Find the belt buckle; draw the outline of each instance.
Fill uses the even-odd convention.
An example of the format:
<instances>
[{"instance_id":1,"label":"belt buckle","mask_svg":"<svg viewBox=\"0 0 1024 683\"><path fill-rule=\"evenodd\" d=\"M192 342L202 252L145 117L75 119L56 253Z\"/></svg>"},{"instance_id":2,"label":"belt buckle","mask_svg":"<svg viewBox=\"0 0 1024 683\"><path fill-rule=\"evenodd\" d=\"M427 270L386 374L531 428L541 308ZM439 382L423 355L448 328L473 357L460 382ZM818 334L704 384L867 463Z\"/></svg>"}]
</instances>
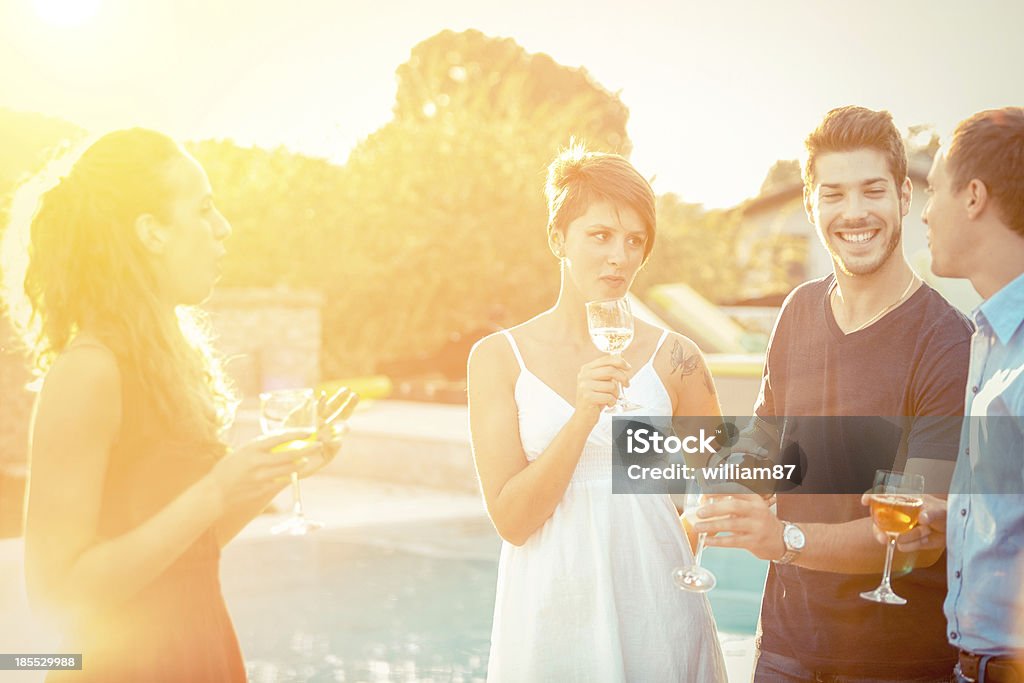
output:
<instances>
[{"instance_id":1,"label":"belt buckle","mask_svg":"<svg viewBox=\"0 0 1024 683\"><path fill-rule=\"evenodd\" d=\"M960 679L968 683L977 683L978 679L970 677L963 673L958 663L956 672Z\"/></svg>"},{"instance_id":2,"label":"belt buckle","mask_svg":"<svg viewBox=\"0 0 1024 683\"><path fill-rule=\"evenodd\" d=\"M962 661L965 659L971 660L971 659L975 660L973 668L976 673L980 674L980 665L981 657L968 652L961 650L955 669L958 676L968 683L977 683L979 679L968 675L963 670Z\"/></svg>"}]
</instances>

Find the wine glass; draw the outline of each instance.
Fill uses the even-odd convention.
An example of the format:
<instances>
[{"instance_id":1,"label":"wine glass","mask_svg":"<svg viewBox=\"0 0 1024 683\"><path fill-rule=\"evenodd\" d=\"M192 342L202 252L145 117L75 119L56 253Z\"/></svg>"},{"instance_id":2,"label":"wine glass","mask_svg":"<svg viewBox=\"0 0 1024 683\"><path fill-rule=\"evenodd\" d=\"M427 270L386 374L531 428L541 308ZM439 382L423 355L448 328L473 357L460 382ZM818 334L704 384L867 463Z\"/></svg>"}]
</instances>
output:
<instances>
[{"instance_id":1,"label":"wine glass","mask_svg":"<svg viewBox=\"0 0 1024 683\"><path fill-rule=\"evenodd\" d=\"M263 434L273 434L295 429L313 431L317 429L317 405L312 388L271 390L260 394L260 423ZM298 472L291 472L291 485L293 500L292 513L287 519L271 528L271 534L303 535L323 527L323 522L307 519L304 514Z\"/></svg>"},{"instance_id":2,"label":"wine glass","mask_svg":"<svg viewBox=\"0 0 1024 683\"><path fill-rule=\"evenodd\" d=\"M897 595L891 588L891 567L898 536L916 527L923 505L924 478L918 474L908 474L887 470L877 470L869 497L871 513L875 526L886 534L889 538L883 575L880 585L872 591L861 593L860 598L885 604L900 605L906 604L907 600Z\"/></svg>"},{"instance_id":3,"label":"wine glass","mask_svg":"<svg viewBox=\"0 0 1024 683\"><path fill-rule=\"evenodd\" d=\"M672 573L673 580L677 587L683 590L701 593L709 591L715 587L717 580L713 573L701 564L707 533L702 531L697 538L697 546L694 556L693 565L675 568ZM686 493L684 501L684 518L691 526L695 526L698 522L706 522L726 518L728 515L708 518L697 517L697 512L703 501L702 495L697 493Z\"/></svg>"},{"instance_id":4,"label":"wine glass","mask_svg":"<svg viewBox=\"0 0 1024 683\"><path fill-rule=\"evenodd\" d=\"M618 357L630 345L634 336L634 321L628 302L625 298L590 301L586 305L589 333L596 347L603 352ZM628 401L624 396L622 386L619 385L618 397L615 404L604 409L603 413L618 414L638 410L641 406Z\"/></svg>"}]
</instances>

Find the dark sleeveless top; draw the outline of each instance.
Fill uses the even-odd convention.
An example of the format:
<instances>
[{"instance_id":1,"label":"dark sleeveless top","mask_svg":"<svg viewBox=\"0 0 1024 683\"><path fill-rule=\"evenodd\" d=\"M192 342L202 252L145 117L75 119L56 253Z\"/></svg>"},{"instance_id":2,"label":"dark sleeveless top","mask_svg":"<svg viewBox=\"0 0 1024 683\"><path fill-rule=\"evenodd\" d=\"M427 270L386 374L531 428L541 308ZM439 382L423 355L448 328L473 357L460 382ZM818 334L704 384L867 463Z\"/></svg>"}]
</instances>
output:
<instances>
[{"instance_id":1,"label":"dark sleeveless top","mask_svg":"<svg viewBox=\"0 0 1024 683\"><path fill-rule=\"evenodd\" d=\"M47 682L90 681L113 683L124 681L188 681L192 683L246 681L246 675L239 645L222 596L219 578L219 546L212 526L178 557L162 574L125 602L109 605L80 622L62 645L60 652L83 653L83 671L50 673ZM138 380L125 374L126 363L118 361L122 371L122 425L117 444L111 451L99 516L98 541L118 537L145 522L209 472L224 446L202 442L159 425Z\"/></svg>"}]
</instances>

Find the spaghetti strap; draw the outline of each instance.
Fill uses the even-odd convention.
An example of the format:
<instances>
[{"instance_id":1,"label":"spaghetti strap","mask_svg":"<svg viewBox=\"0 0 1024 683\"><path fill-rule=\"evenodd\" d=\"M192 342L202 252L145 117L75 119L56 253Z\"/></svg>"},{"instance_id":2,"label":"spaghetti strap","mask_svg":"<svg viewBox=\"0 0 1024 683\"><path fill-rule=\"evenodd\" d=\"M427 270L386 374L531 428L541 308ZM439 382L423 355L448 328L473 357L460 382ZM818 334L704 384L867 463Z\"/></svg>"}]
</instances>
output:
<instances>
[{"instance_id":1,"label":"spaghetti strap","mask_svg":"<svg viewBox=\"0 0 1024 683\"><path fill-rule=\"evenodd\" d=\"M669 334L669 330L663 330L662 334L657 343L654 351L649 358L645 365L653 363L657 355L664 343L667 339Z\"/></svg>"},{"instance_id":2,"label":"spaghetti strap","mask_svg":"<svg viewBox=\"0 0 1024 683\"><path fill-rule=\"evenodd\" d=\"M668 495L613 496L613 420L603 415L576 452L575 469L553 512L523 545L503 544L498 565L487 674L488 682L526 681L597 680L607 683L634 681L692 681L723 683L728 679L707 596L679 590L670 578L675 567L692 565L694 558ZM509 450L520 451L527 462L541 460L575 413L575 406L524 366L512 389L513 404L507 412L517 431ZM644 407L647 415L673 415L672 397L650 362L637 370L624 394ZM651 642L683 643L677 648L649 648ZM522 365L522 357L511 334L504 332ZM571 576L571 590L566 590L566 576ZM643 564L630 561L643 556Z\"/></svg>"},{"instance_id":3,"label":"spaghetti strap","mask_svg":"<svg viewBox=\"0 0 1024 683\"><path fill-rule=\"evenodd\" d=\"M526 367L517 345L509 330L502 330L502 334L507 338L522 372L526 372Z\"/></svg>"},{"instance_id":4,"label":"spaghetti strap","mask_svg":"<svg viewBox=\"0 0 1024 683\"><path fill-rule=\"evenodd\" d=\"M667 339L669 334L669 330L663 330L662 334L657 344L654 353L655 357Z\"/></svg>"}]
</instances>

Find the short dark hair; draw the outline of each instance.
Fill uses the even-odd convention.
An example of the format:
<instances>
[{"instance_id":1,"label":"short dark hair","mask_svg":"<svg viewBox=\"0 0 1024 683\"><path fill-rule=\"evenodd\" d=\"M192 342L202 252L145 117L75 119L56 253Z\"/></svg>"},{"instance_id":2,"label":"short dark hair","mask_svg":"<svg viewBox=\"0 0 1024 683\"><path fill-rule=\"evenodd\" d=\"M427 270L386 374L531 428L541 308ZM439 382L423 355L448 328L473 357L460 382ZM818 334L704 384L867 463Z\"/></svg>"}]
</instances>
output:
<instances>
[{"instance_id":1,"label":"short dark hair","mask_svg":"<svg viewBox=\"0 0 1024 683\"><path fill-rule=\"evenodd\" d=\"M606 201L617 207L628 207L637 212L644 224L647 236L644 257L648 257L653 247L656 228L656 197L649 183L625 158L616 154L587 151L583 145L573 144L557 156L549 166L546 187L549 214L548 229L563 231L574 220L580 216L595 202Z\"/></svg>"},{"instance_id":2,"label":"short dark hair","mask_svg":"<svg viewBox=\"0 0 1024 683\"><path fill-rule=\"evenodd\" d=\"M806 156L803 172L804 185L810 189L814 183L814 164L819 155L832 152L846 152L869 147L880 152L886 157L889 169L898 189L906 179L908 162L903 139L893 122L891 114L887 111L876 111L859 106L849 105L830 110L819 125L805 140Z\"/></svg>"},{"instance_id":3,"label":"short dark hair","mask_svg":"<svg viewBox=\"0 0 1024 683\"><path fill-rule=\"evenodd\" d=\"M1000 109L981 111L962 121L955 129L946 156L953 191L962 190L973 178L983 182L994 201L1002 219L1012 231L1024 236L1024 107L1005 107Z\"/></svg>"}]
</instances>

